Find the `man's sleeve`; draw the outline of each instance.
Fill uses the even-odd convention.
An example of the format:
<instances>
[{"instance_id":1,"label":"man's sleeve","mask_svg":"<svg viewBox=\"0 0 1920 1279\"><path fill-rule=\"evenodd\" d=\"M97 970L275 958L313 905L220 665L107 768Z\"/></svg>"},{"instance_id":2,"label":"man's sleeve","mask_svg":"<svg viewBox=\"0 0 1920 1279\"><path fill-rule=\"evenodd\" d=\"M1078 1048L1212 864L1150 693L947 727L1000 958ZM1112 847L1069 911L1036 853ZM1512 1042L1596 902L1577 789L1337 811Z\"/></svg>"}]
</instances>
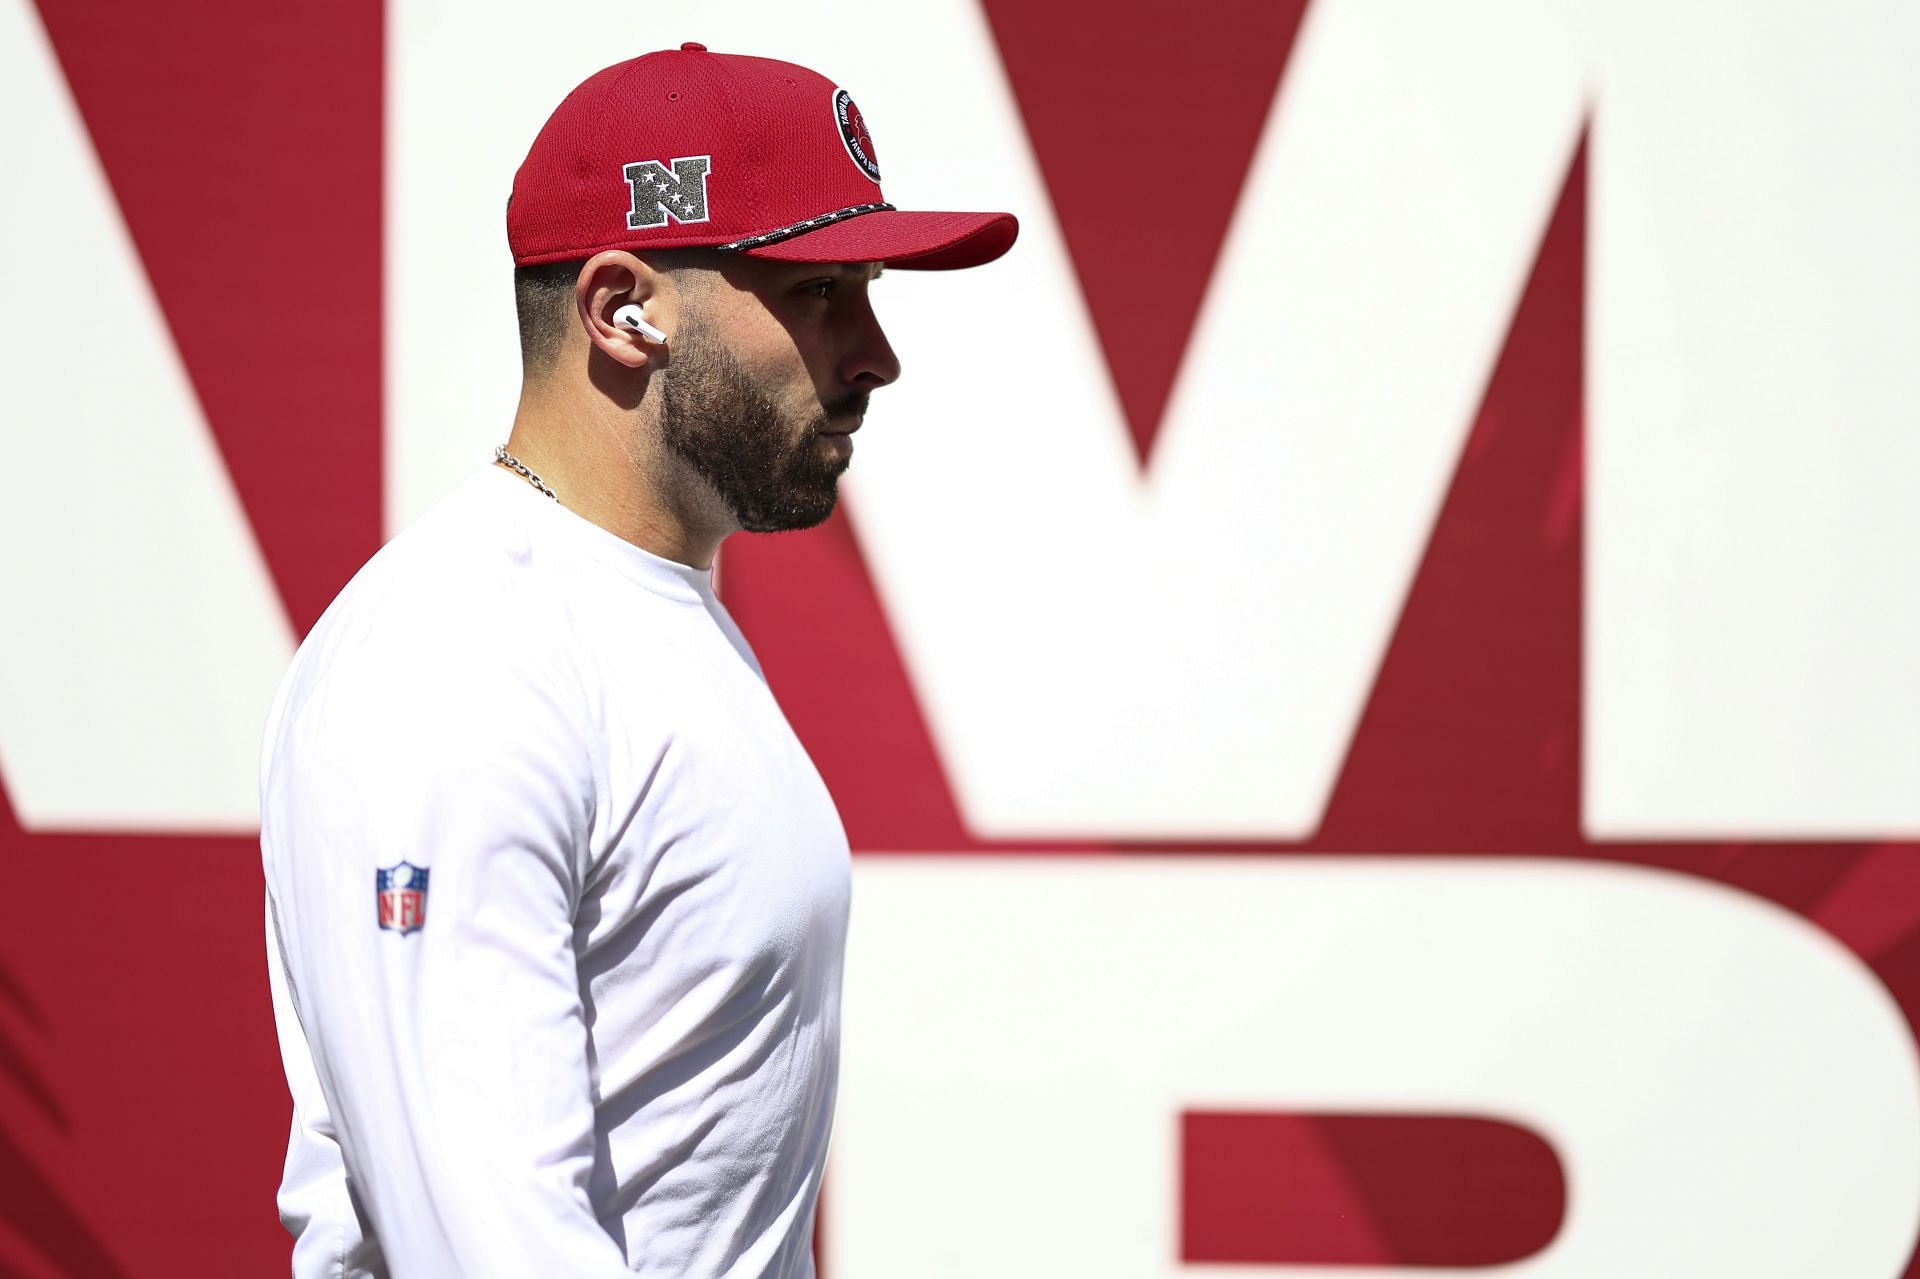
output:
<instances>
[{"instance_id":1,"label":"man's sleeve","mask_svg":"<svg viewBox=\"0 0 1920 1279\"><path fill-rule=\"evenodd\" d=\"M344 659L281 728L263 793L263 839L292 998L355 1198L396 1276L611 1276L628 1274L623 1253L596 1220L587 1191L595 1157L592 1071L574 948L574 919L593 821L597 772L580 691L533 649L475 635L471 647L373 673Z\"/></svg>"},{"instance_id":2,"label":"man's sleeve","mask_svg":"<svg viewBox=\"0 0 1920 1279\"><path fill-rule=\"evenodd\" d=\"M282 1058L293 1106L288 1148L277 1202L281 1223L293 1237L292 1279L384 1279L388 1272L376 1241L366 1234L347 1181L344 1161L289 990L280 931L269 904L266 928L270 990Z\"/></svg>"}]
</instances>

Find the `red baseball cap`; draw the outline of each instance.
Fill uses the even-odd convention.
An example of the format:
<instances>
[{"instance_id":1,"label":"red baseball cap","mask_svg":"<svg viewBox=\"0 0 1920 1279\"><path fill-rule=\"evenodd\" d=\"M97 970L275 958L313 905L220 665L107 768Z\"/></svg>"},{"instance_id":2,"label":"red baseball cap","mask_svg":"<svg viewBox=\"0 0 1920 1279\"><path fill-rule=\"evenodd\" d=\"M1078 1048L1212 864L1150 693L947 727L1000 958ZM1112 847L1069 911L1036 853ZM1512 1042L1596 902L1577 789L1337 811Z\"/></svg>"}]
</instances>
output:
<instances>
[{"instance_id":1,"label":"red baseball cap","mask_svg":"<svg viewBox=\"0 0 1920 1279\"><path fill-rule=\"evenodd\" d=\"M570 92L545 123L516 174L507 211L508 239L516 266L580 259L601 251L708 246L759 258L804 262L882 262L900 268L947 269L980 265L1001 256L1017 238L1017 220L1008 213L903 211L884 201L874 143L849 93L809 69L773 59L710 52L690 42L677 50L652 52L598 71Z\"/></svg>"}]
</instances>

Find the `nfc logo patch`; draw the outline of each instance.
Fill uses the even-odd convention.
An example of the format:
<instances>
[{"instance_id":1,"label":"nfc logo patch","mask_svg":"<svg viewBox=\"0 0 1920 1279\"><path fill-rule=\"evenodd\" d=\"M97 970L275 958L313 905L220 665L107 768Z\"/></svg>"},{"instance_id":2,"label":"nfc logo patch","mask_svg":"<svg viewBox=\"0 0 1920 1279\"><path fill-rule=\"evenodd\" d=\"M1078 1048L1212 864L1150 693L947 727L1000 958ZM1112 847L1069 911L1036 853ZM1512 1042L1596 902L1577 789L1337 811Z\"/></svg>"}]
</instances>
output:
<instances>
[{"instance_id":1,"label":"nfc logo patch","mask_svg":"<svg viewBox=\"0 0 1920 1279\"><path fill-rule=\"evenodd\" d=\"M712 164L708 155L671 159L671 169L657 161L642 161L624 165L622 172L632 191L632 206L626 221L629 229L665 227L670 219L681 224L709 221L706 182Z\"/></svg>"}]
</instances>

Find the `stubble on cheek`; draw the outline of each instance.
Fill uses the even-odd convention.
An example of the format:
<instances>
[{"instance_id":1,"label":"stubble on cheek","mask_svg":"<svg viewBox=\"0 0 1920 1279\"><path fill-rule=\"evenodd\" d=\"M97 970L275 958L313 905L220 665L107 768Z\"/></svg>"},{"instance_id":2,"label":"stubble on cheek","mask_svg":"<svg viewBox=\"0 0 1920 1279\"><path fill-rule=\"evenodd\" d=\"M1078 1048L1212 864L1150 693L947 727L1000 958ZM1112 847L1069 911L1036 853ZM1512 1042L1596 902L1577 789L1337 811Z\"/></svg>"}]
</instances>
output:
<instances>
[{"instance_id":1,"label":"stubble on cheek","mask_svg":"<svg viewBox=\"0 0 1920 1279\"><path fill-rule=\"evenodd\" d=\"M819 433L865 408L865 392L852 392L823 410L817 403L784 411L752 374L699 326L682 326L673 363L663 374L661 422L664 443L710 485L743 530L762 532L807 528L825 521L836 506L838 478L848 464Z\"/></svg>"}]
</instances>

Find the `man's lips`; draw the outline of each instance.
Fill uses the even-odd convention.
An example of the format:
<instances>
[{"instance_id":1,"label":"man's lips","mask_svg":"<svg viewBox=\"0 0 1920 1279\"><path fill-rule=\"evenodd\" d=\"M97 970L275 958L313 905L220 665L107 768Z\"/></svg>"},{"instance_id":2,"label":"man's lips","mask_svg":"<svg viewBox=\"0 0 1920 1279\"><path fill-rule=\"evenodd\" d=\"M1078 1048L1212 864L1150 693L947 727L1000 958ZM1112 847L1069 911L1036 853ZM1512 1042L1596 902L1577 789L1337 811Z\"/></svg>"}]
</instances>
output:
<instances>
[{"instance_id":1,"label":"man's lips","mask_svg":"<svg viewBox=\"0 0 1920 1279\"><path fill-rule=\"evenodd\" d=\"M858 430L862 423L857 418L850 425L820 431L817 433L829 443L843 460L850 458L854 448L854 444L851 438L852 433Z\"/></svg>"},{"instance_id":2,"label":"man's lips","mask_svg":"<svg viewBox=\"0 0 1920 1279\"><path fill-rule=\"evenodd\" d=\"M851 457L854 446L851 437L863 424L867 403L866 397L864 393L846 397L826 412L827 426L817 432L829 443L843 463Z\"/></svg>"}]
</instances>

